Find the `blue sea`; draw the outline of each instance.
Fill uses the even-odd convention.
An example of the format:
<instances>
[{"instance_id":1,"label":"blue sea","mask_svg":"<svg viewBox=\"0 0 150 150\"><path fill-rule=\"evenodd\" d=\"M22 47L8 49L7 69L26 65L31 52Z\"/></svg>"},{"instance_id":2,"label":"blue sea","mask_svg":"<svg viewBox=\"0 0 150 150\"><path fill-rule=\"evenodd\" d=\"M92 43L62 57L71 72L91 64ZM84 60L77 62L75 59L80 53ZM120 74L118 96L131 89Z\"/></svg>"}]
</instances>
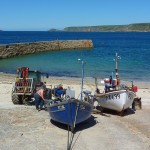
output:
<instances>
[{"instance_id":1,"label":"blue sea","mask_svg":"<svg viewBox=\"0 0 150 150\"><path fill-rule=\"evenodd\" d=\"M2 31L0 34L0 44L5 44L27 42L43 41L58 40L66 40L87 39L91 39L95 47L91 49L67 50L48 52L38 54L34 54L5 59L0 59L0 72L15 73L18 67L26 66L33 70L37 70L48 73L51 76L81 77L81 64L78 60L79 58L86 62L85 67L85 77L101 77L99 78L109 77L112 73L115 74L115 61L113 60L115 57L115 53L118 52L118 54L121 58L119 61L119 77L125 80L129 80L150 81L150 32L60 32L26 31Z\"/></svg>"}]
</instances>

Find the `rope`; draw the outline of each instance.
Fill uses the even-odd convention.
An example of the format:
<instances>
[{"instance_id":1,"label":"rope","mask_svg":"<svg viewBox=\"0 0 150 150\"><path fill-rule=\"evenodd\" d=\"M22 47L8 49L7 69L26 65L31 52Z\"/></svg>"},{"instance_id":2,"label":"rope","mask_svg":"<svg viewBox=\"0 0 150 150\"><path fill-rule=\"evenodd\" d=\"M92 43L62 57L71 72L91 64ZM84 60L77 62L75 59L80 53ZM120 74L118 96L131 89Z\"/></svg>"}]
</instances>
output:
<instances>
[{"instance_id":1,"label":"rope","mask_svg":"<svg viewBox=\"0 0 150 150\"><path fill-rule=\"evenodd\" d=\"M76 110L74 123L73 128L75 128L76 118L77 118L77 114L79 106L79 103L77 103L77 107Z\"/></svg>"},{"instance_id":2,"label":"rope","mask_svg":"<svg viewBox=\"0 0 150 150\"><path fill-rule=\"evenodd\" d=\"M69 134L69 118L71 121L70 116L70 106L69 104L68 111L68 137L67 146L67 150L71 150L73 148L71 148L74 136L74 131L76 122L77 114L79 106L79 103L77 103L76 112L75 111L75 116L74 120L73 125L71 128L71 134L70 136ZM69 139L69 135L70 137L70 141Z\"/></svg>"},{"instance_id":3,"label":"rope","mask_svg":"<svg viewBox=\"0 0 150 150\"><path fill-rule=\"evenodd\" d=\"M77 114L79 106L79 103L77 103L76 114L75 112L75 117L72 130L71 129L72 132L71 137L72 137L70 145L70 149L73 141L74 133L74 131L76 122Z\"/></svg>"},{"instance_id":4,"label":"rope","mask_svg":"<svg viewBox=\"0 0 150 150\"><path fill-rule=\"evenodd\" d=\"M69 149L67 150L71 150L72 149L71 145L72 147L73 137L74 139L74 134L75 133L71 132L70 140Z\"/></svg>"},{"instance_id":5,"label":"rope","mask_svg":"<svg viewBox=\"0 0 150 150\"><path fill-rule=\"evenodd\" d=\"M69 136L69 126L70 114L70 103L68 103L68 135L67 146L67 150L71 150L70 149Z\"/></svg>"},{"instance_id":6,"label":"rope","mask_svg":"<svg viewBox=\"0 0 150 150\"><path fill-rule=\"evenodd\" d=\"M88 83L89 82L85 80L87 86L91 88L93 90L95 90L95 87L92 87L95 85Z\"/></svg>"}]
</instances>

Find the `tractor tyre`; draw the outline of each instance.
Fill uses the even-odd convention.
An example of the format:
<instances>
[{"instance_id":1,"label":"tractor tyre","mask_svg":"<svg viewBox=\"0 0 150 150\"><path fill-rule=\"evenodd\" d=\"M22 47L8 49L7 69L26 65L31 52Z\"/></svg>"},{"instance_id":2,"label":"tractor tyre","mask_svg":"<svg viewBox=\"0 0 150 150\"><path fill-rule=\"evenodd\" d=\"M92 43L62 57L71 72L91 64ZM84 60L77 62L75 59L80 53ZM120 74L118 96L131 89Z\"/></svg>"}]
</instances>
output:
<instances>
[{"instance_id":1,"label":"tractor tyre","mask_svg":"<svg viewBox=\"0 0 150 150\"><path fill-rule=\"evenodd\" d=\"M12 100L13 104L20 104L20 99L18 95L14 94L12 94Z\"/></svg>"}]
</instances>

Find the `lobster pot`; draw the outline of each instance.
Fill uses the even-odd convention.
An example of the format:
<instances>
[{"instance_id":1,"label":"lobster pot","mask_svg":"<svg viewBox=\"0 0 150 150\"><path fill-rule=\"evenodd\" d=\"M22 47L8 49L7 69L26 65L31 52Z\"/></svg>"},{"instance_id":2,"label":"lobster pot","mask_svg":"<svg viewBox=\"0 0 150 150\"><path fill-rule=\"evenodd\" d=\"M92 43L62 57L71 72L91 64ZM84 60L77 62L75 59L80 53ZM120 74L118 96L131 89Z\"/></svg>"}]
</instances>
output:
<instances>
[{"instance_id":1,"label":"lobster pot","mask_svg":"<svg viewBox=\"0 0 150 150\"><path fill-rule=\"evenodd\" d=\"M106 84L110 84L110 79L109 78L105 78L104 81Z\"/></svg>"},{"instance_id":2,"label":"lobster pot","mask_svg":"<svg viewBox=\"0 0 150 150\"><path fill-rule=\"evenodd\" d=\"M132 88L133 92L137 92L138 91L138 87L137 86L133 86Z\"/></svg>"},{"instance_id":3,"label":"lobster pot","mask_svg":"<svg viewBox=\"0 0 150 150\"><path fill-rule=\"evenodd\" d=\"M117 79L113 79L112 85L115 87L116 85L117 87Z\"/></svg>"}]
</instances>

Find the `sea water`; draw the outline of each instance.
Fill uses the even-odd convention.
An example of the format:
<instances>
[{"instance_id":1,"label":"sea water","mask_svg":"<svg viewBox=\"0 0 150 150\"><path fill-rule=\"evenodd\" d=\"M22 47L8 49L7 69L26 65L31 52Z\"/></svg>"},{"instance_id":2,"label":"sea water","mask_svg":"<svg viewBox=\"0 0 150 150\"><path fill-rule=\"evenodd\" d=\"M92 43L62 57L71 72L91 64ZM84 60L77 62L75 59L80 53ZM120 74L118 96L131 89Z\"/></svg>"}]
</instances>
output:
<instances>
[{"instance_id":1,"label":"sea water","mask_svg":"<svg viewBox=\"0 0 150 150\"><path fill-rule=\"evenodd\" d=\"M94 48L90 49L66 50L45 52L44 53L27 55L23 56L18 56L13 58L3 59L0 60L0 72L16 73L16 69L19 67L26 66L33 70L38 70L47 73L51 76L81 77L81 73L82 69L80 60L78 61L79 58L85 62L85 77L98 77L103 78L108 77L113 74L115 76L115 53L117 52L121 59L119 59L119 77L125 80L129 80L150 81L150 32L41 32L36 31L30 32L12 31L2 31L0 34L0 44L5 44L27 42L47 41L52 40L63 40L92 39L94 46Z\"/></svg>"}]
</instances>

